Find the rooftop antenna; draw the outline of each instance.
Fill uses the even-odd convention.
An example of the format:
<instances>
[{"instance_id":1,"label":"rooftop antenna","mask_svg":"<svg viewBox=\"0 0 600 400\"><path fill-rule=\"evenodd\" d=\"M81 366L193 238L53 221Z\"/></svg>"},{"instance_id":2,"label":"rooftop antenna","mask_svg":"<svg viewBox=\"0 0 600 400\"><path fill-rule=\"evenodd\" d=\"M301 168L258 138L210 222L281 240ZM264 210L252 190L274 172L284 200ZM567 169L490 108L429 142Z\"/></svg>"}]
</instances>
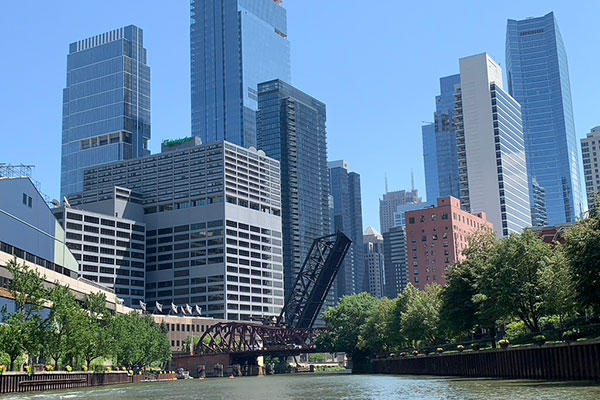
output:
<instances>
[{"instance_id":1,"label":"rooftop antenna","mask_svg":"<svg viewBox=\"0 0 600 400\"><path fill-rule=\"evenodd\" d=\"M388 185L387 172L385 175L385 192L387 195L388 191Z\"/></svg>"},{"instance_id":2,"label":"rooftop antenna","mask_svg":"<svg viewBox=\"0 0 600 400\"><path fill-rule=\"evenodd\" d=\"M411 191L413 191L414 193L415 187L414 180L414 176L413 169L411 169Z\"/></svg>"}]
</instances>

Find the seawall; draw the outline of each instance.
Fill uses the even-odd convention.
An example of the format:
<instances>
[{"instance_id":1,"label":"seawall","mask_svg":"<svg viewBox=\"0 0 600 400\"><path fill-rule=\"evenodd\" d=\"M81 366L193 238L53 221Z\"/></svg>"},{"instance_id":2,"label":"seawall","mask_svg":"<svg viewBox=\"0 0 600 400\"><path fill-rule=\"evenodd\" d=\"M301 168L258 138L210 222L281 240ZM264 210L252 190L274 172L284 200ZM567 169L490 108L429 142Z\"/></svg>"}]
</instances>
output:
<instances>
[{"instance_id":1,"label":"seawall","mask_svg":"<svg viewBox=\"0 0 600 400\"><path fill-rule=\"evenodd\" d=\"M579 380L600 381L600 343L576 343L562 345L483 351L479 352L471 351L461 353L421 356L416 357L412 356L376 359L365 365L358 366L353 371L358 373L365 372L380 374L393 374L478 377L517 379L564 380Z\"/></svg>"}]
</instances>

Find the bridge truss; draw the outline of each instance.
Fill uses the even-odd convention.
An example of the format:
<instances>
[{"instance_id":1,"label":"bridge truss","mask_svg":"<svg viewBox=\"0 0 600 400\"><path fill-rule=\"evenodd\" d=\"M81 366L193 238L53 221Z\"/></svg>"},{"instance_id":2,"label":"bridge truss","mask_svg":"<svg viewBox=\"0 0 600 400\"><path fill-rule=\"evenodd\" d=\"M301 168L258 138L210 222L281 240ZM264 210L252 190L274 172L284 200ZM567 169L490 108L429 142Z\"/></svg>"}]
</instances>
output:
<instances>
[{"instance_id":1,"label":"bridge truss","mask_svg":"<svg viewBox=\"0 0 600 400\"><path fill-rule=\"evenodd\" d=\"M204 355L211 354L297 354L316 351L315 339L327 329L312 327L351 245L351 240L342 232L315 239L311 248L299 272L293 289L280 315L271 326L266 320L264 325L257 323L234 322L218 323L209 327L201 337L195 350L196 354Z\"/></svg>"}]
</instances>

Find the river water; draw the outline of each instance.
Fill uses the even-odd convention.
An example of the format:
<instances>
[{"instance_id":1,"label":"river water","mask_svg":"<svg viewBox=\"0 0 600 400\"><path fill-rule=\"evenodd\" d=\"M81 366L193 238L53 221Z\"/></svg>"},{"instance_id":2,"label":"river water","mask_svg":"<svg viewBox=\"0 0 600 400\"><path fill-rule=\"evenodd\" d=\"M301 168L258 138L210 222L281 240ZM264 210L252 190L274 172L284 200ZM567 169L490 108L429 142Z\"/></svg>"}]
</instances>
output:
<instances>
[{"instance_id":1,"label":"river water","mask_svg":"<svg viewBox=\"0 0 600 400\"><path fill-rule=\"evenodd\" d=\"M146 383L135 385L104 387L92 389L82 389L59 392L6 396L2 400L29 399L43 400L74 399L109 400L164 399L256 400L275 399L280 400L333 399L462 399L508 399L512 400L531 399L541 400L550 399L600 399L600 385L589 385L577 383L529 382L522 381L480 380L430 377L335 374L304 374L261 377L227 378L170 382Z\"/></svg>"}]
</instances>

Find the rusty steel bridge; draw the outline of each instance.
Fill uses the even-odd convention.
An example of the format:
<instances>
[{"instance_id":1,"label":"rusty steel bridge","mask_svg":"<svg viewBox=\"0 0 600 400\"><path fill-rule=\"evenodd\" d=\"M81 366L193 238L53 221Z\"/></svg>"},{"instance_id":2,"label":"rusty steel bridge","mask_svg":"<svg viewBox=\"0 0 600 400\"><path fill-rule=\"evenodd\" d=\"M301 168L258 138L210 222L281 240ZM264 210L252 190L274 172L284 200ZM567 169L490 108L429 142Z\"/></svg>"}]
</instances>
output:
<instances>
[{"instance_id":1,"label":"rusty steel bridge","mask_svg":"<svg viewBox=\"0 0 600 400\"><path fill-rule=\"evenodd\" d=\"M279 316L271 320L264 319L263 323L251 322L221 322L209 327L201 337L194 351L195 356L227 355L234 356L262 356L266 355L279 356L295 355L317 351L316 338L327 330L323 328L312 328L352 242L343 232L333 234L315 239L295 281L294 288L288 297Z\"/></svg>"}]
</instances>

